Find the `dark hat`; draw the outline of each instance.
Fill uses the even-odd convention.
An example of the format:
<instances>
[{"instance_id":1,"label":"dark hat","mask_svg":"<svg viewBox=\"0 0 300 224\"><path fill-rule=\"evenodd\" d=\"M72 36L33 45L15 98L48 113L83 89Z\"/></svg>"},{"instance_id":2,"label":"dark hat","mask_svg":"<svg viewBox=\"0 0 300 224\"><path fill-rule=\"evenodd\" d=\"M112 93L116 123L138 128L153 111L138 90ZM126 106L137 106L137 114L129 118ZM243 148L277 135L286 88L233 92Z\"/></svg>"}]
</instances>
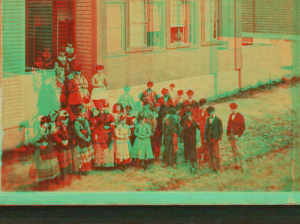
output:
<instances>
[{"instance_id":1,"label":"dark hat","mask_svg":"<svg viewBox=\"0 0 300 224\"><path fill-rule=\"evenodd\" d=\"M150 80L147 84L148 87L153 87L154 83L151 81Z\"/></svg>"},{"instance_id":2,"label":"dark hat","mask_svg":"<svg viewBox=\"0 0 300 224\"><path fill-rule=\"evenodd\" d=\"M170 87L175 87L175 84L171 83L173 84L170 84Z\"/></svg>"},{"instance_id":3,"label":"dark hat","mask_svg":"<svg viewBox=\"0 0 300 224\"><path fill-rule=\"evenodd\" d=\"M174 108L169 108L168 113L174 115L176 114L176 109Z\"/></svg>"},{"instance_id":4,"label":"dark hat","mask_svg":"<svg viewBox=\"0 0 300 224\"><path fill-rule=\"evenodd\" d=\"M178 95L183 95L184 91L183 93L183 90L178 90L177 94L178 92Z\"/></svg>"},{"instance_id":5,"label":"dark hat","mask_svg":"<svg viewBox=\"0 0 300 224\"><path fill-rule=\"evenodd\" d=\"M233 102L234 103L230 103L229 107L232 109L237 109L238 105L237 104Z\"/></svg>"},{"instance_id":6,"label":"dark hat","mask_svg":"<svg viewBox=\"0 0 300 224\"><path fill-rule=\"evenodd\" d=\"M194 92L193 90L188 90L187 93L187 95L191 95L195 93Z\"/></svg>"},{"instance_id":7,"label":"dark hat","mask_svg":"<svg viewBox=\"0 0 300 224\"><path fill-rule=\"evenodd\" d=\"M168 94L169 91L167 90L169 89L163 88L161 92L163 95Z\"/></svg>"},{"instance_id":8,"label":"dark hat","mask_svg":"<svg viewBox=\"0 0 300 224\"><path fill-rule=\"evenodd\" d=\"M209 113L215 111L215 108L212 106L210 106L205 110Z\"/></svg>"},{"instance_id":9,"label":"dark hat","mask_svg":"<svg viewBox=\"0 0 300 224\"><path fill-rule=\"evenodd\" d=\"M205 98L201 98L199 101L199 105L202 106L207 103L207 100Z\"/></svg>"},{"instance_id":10,"label":"dark hat","mask_svg":"<svg viewBox=\"0 0 300 224\"><path fill-rule=\"evenodd\" d=\"M100 64L96 66L96 69L98 70L102 70L106 67L104 65Z\"/></svg>"}]
</instances>

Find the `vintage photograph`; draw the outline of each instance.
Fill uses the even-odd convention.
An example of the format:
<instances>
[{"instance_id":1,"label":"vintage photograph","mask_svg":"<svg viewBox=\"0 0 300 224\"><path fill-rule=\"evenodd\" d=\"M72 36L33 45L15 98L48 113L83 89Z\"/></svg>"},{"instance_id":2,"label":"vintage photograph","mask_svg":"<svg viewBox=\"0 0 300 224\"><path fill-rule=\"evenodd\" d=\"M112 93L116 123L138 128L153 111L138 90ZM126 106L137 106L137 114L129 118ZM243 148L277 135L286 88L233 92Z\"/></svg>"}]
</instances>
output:
<instances>
[{"instance_id":1,"label":"vintage photograph","mask_svg":"<svg viewBox=\"0 0 300 224\"><path fill-rule=\"evenodd\" d=\"M1 146L1 192L133 192L290 192L299 190L299 151L300 36L299 21L300 7L298 1L280 0L103 0L1 0L1 38L0 42L1 82L1 128L3 132Z\"/></svg>"}]
</instances>

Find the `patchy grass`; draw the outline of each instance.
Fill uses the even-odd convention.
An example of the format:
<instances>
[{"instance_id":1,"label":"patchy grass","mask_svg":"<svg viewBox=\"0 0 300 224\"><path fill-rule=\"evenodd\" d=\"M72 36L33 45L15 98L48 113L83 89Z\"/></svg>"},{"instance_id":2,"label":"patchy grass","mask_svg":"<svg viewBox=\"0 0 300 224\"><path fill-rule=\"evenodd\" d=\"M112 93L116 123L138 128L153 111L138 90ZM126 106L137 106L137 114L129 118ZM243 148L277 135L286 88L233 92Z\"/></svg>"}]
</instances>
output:
<instances>
[{"instance_id":1,"label":"patchy grass","mask_svg":"<svg viewBox=\"0 0 300 224\"><path fill-rule=\"evenodd\" d=\"M227 102L235 100L239 106L239 111L245 116L246 122L246 132L240 143L246 163L246 169L244 173L231 167L232 162L232 154L230 146L225 135L220 145L220 149L224 172L220 175L214 174L206 167L202 167L196 175L189 174L189 167L185 165L180 165L177 169L169 168L162 168L162 164L160 161L150 165L148 170L144 171L137 167L128 167L125 172L116 170L102 171L93 171L81 181L74 179L72 185L68 187L57 187L56 191L88 191L92 192L99 191L290 191L293 186L291 171L293 131L293 121L295 111L292 111L292 88L300 88L299 85L289 85L282 83L275 86L262 87L258 90L250 90L232 97L214 101L217 115L222 119L224 128L226 130L228 118L230 111ZM32 183L28 177L30 163L27 161L19 163L12 163L2 166L3 190L8 191L32 191ZM299 180L299 176L295 176L294 181Z\"/></svg>"}]
</instances>

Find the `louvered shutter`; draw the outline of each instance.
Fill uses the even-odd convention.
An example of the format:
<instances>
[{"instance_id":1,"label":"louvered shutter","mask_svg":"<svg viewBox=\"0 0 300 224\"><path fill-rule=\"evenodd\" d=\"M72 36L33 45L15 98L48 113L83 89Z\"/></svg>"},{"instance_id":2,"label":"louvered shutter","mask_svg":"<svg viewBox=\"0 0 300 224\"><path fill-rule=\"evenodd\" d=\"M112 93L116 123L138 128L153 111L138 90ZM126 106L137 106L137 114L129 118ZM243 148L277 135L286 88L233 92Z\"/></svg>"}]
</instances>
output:
<instances>
[{"instance_id":1,"label":"louvered shutter","mask_svg":"<svg viewBox=\"0 0 300 224\"><path fill-rule=\"evenodd\" d=\"M52 50L52 0L25 0L26 8L26 38L25 43L26 41L26 65L27 71L31 71L31 67L34 67L34 63L37 59L37 56L43 53L45 48L49 49L49 53L52 55L53 51Z\"/></svg>"},{"instance_id":2,"label":"louvered shutter","mask_svg":"<svg viewBox=\"0 0 300 224\"><path fill-rule=\"evenodd\" d=\"M255 32L259 33L268 34L293 35L293 8L294 0L260 0L255 2Z\"/></svg>"},{"instance_id":3,"label":"louvered shutter","mask_svg":"<svg viewBox=\"0 0 300 224\"><path fill-rule=\"evenodd\" d=\"M76 64L81 66L83 74L87 78L88 82L91 83L92 76L95 71L96 61L96 56L97 50L96 41L97 36L96 27L96 17L95 12L96 8L96 4L95 0L75 0L75 28L76 50ZM89 87L91 88L91 86L89 83Z\"/></svg>"},{"instance_id":4,"label":"louvered shutter","mask_svg":"<svg viewBox=\"0 0 300 224\"><path fill-rule=\"evenodd\" d=\"M242 31L245 32L250 33L254 33L255 31L255 9L254 4L255 6L255 0L243 0L242 3Z\"/></svg>"},{"instance_id":5,"label":"louvered shutter","mask_svg":"<svg viewBox=\"0 0 300 224\"><path fill-rule=\"evenodd\" d=\"M13 0L15 1L7 0L2 0L2 13L3 37L2 35L3 41L3 68L4 76L11 74L23 74L25 70L25 35L25 0Z\"/></svg>"}]
</instances>

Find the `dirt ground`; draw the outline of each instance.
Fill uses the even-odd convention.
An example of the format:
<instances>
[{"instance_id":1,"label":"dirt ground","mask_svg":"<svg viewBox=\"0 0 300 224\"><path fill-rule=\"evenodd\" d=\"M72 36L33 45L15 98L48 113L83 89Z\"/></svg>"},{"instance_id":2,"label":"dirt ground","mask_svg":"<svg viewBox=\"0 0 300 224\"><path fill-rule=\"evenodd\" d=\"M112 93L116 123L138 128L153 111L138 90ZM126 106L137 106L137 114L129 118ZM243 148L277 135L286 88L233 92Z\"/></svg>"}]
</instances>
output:
<instances>
[{"instance_id":1,"label":"dirt ground","mask_svg":"<svg viewBox=\"0 0 300 224\"><path fill-rule=\"evenodd\" d=\"M150 165L147 171L137 167L129 167L123 172L118 170L96 171L92 171L80 181L74 178L71 186L55 186L53 190L58 191L94 192L97 191L291 191L293 187L293 182L299 181L299 176L292 176L292 163L293 149L292 145L293 139L292 135L293 131L292 100L292 88L300 88L300 84L292 87L292 85L282 85L269 87L247 92L242 94L238 97L233 97L221 100L215 103L216 111L216 115L222 119L224 130L226 130L230 111L228 106L230 101L235 101L239 106L239 111L245 116L246 124L246 131L240 142L245 160L245 171L235 170L232 166L233 161L231 149L225 135L220 145L220 151L224 170L221 175L213 173L206 167L201 167L196 175L190 174L188 165L182 164L176 169L162 167L162 162L158 161ZM32 191L34 185L29 177L30 162L22 162L8 165L2 167L2 189L5 191Z\"/></svg>"}]
</instances>

